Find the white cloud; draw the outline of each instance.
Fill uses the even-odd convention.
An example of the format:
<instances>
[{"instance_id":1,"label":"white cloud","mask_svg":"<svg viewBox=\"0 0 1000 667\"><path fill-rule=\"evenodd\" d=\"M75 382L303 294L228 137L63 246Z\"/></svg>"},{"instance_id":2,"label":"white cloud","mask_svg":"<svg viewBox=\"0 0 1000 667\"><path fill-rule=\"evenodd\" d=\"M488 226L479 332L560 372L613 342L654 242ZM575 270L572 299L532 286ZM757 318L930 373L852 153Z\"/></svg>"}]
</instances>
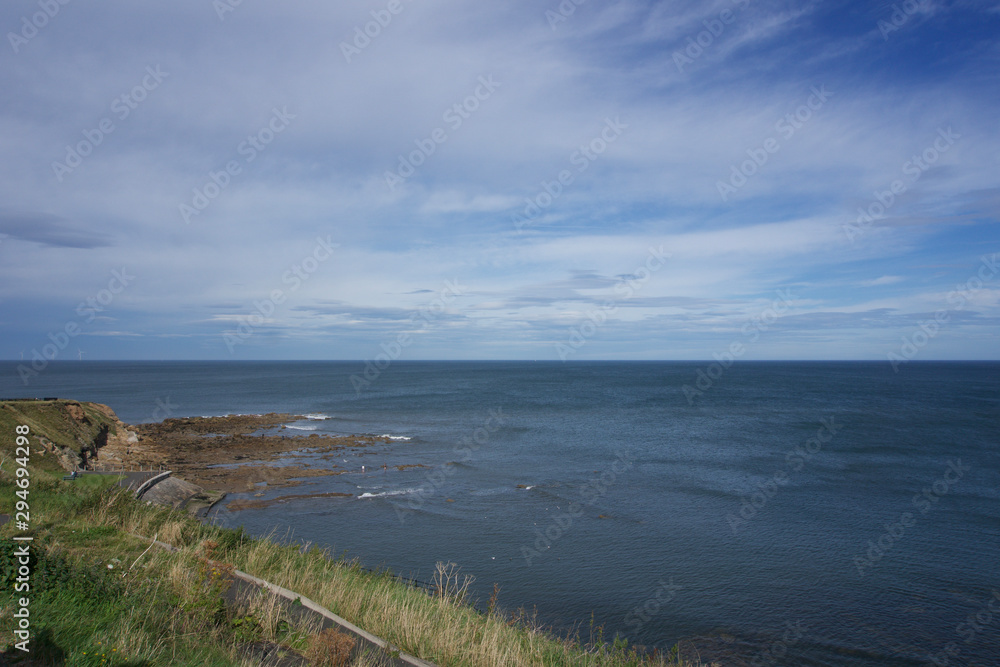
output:
<instances>
[{"instance_id":1,"label":"white cloud","mask_svg":"<svg viewBox=\"0 0 1000 667\"><path fill-rule=\"evenodd\" d=\"M904 280L904 278L900 276L890 276L882 276L876 279L868 280L860 282L859 285L865 287L869 287L893 284L898 283Z\"/></svg>"},{"instance_id":2,"label":"white cloud","mask_svg":"<svg viewBox=\"0 0 1000 667\"><path fill-rule=\"evenodd\" d=\"M938 52L911 46L903 33L872 40L876 10L830 32L825 4L748 6L688 72L678 73L670 54L733 2L584 4L553 32L540 5L520 1L502 5L436 0L410 4L348 64L339 44L370 19L371 8L310 2L284 7L244 3L220 22L210 4L190 0L155 8L114 1L59 17L0 69L0 84L11 93L0 104L0 128L8 158L0 163L0 298L13 306L26 331L0 330L31 341L76 315L76 305L107 286L111 270L127 266L138 277L105 311L123 331L184 339L211 335L279 288L289 297L267 327L313 337L343 326L377 333L378 315L417 308L451 278L467 282L474 293L457 301L441 332L470 327L467 351L501 344L480 328L519 332L518 345L574 318L615 279L640 268L652 244L674 255L623 312L636 336L654 336L642 323L664 316L691 332L729 327L775 289L794 284L802 312L865 315L867 311L925 312L994 239L997 219L995 104L981 82L990 80L997 47L946 39ZM110 101L141 82L146 65L158 65L171 74L60 183L51 165L110 113ZM386 186L383 174L437 128L447 128L447 138L396 192ZM189 225L177 211L231 159L241 170ZM249 163L239 145L266 127L273 108L286 106L297 118ZM284 276L327 234L341 247L294 291ZM573 180L518 234L509 218L568 169ZM842 229L898 181L906 188L853 245ZM724 202L717 186L773 137L780 146ZM580 172L573 155L598 136L607 117L618 117L629 127ZM501 86L454 128L443 113L475 92L480 76L493 76ZM812 87L825 86L834 94L788 137L775 124L807 102ZM916 178L906 173L907 162L925 152L948 126L962 137ZM300 310L334 301L372 310L351 314ZM978 20L996 20L982 6L949 8L949 22L974 11ZM904 30L947 29L932 12ZM974 301L982 313L992 312L994 294L986 289ZM901 53L916 59L911 69L886 65ZM8 6L0 18L17 25L21 11ZM916 275L913 265L951 265ZM891 288L891 296L870 300L874 288Z\"/></svg>"}]
</instances>

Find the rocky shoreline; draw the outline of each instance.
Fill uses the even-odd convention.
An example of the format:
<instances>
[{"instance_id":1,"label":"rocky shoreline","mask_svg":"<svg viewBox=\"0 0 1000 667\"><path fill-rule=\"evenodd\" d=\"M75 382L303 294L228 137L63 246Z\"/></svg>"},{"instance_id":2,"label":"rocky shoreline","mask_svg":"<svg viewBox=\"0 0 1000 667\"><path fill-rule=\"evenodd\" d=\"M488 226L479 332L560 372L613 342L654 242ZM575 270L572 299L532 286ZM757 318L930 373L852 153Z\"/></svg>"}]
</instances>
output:
<instances>
[{"instance_id":1,"label":"rocky shoreline","mask_svg":"<svg viewBox=\"0 0 1000 667\"><path fill-rule=\"evenodd\" d=\"M255 492L263 483L269 488L297 486L301 478L341 474L352 469L342 465L345 456L370 453L374 447L393 443L387 436L363 435L335 436L314 434L306 435L288 435L286 423L308 419L304 416L284 413L271 413L263 415L246 415L169 419L162 422L132 426L139 439L132 443L116 442L100 449L101 464L149 467L169 469L177 476L210 490L231 493Z\"/></svg>"},{"instance_id":2,"label":"rocky shoreline","mask_svg":"<svg viewBox=\"0 0 1000 667\"><path fill-rule=\"evenodd\" d=\"M379 456L378 465L367 465L368 470L391 467L386 463L393 438L368 434L335 436L296 431L295 422L317 421L317 416L282 413L212 417L169 418L161 422L132 425L122 422L111 408L101 404L63 399L7 399L0 401L0 424L12 432L15 424L28 424L37 463L54 472L171 471L172 483L160 482L144 496L164 504L188 510L193 498L201 511L229 493L250 493L261 497L267 489L298 486L307 478L365 471L360 457ZM283 496L269 500L242 499L231 503L232 509L256 509L294 498L316 495L332 497L339 494L308 494L304 496ZM399 470L422 466L416 463L390 466Z\"/></svg>"}]
</instances>

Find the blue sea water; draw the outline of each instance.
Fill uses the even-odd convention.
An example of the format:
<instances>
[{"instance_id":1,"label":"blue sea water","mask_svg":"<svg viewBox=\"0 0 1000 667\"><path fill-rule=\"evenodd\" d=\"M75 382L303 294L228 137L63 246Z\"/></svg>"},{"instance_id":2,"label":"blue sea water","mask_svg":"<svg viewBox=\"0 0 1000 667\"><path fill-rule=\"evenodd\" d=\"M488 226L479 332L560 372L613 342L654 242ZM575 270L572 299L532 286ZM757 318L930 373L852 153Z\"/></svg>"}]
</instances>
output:
<instances>
[{"instance_id":1,"label":"blue sea water","mask_svg":"<svg viewBox=\"0 0 1000 667\"><path fill-rule=\"evenodd\" d=\"M346 490L355 497L294 500L259 510L216 510L215 521L261 533L277 530L408 576L429 581L437 561L453 562L477 579L472 590L485 601L497 582L501 607L536 609L539 620L563 632L577 627L586 639L592 618L609 638L617 633L636 643L665 650L679 642L727 665L999 665L1000 646L1000 363L907 363L894 372L888 363L739 362L726 369L703 363L396 362L357 392L350 378L365 371L358 362L54 362L25 387L11 362L0 365L0 396L62 396L109 404L127 423L157 421L165 417L277 411L328 417L289 424L302 432L391 434L393 444L343 454L337 476L310 478L294 489L264 490L264 497Z\"/></svg>"}]
</instances>

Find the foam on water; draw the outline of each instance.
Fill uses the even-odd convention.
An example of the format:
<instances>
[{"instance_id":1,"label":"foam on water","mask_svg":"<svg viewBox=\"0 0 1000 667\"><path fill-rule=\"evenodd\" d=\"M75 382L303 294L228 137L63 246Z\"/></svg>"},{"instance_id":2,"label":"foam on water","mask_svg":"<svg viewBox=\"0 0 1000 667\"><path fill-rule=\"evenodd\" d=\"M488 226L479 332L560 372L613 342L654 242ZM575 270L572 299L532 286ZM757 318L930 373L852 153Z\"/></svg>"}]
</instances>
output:
<instances>
[{"instance_id":1,"label":"foam on water","mask_svg":"<svg viewBox=\"0 0 1000 667\"><path fill-rule=\"evenodd\" d=\"M356 496L360 499L363 499L385 497L389 497L409 494L414 492L418 489L400 489L396 490L371 493L373 492L366 492Z\"/></svg>"}]
</instances>

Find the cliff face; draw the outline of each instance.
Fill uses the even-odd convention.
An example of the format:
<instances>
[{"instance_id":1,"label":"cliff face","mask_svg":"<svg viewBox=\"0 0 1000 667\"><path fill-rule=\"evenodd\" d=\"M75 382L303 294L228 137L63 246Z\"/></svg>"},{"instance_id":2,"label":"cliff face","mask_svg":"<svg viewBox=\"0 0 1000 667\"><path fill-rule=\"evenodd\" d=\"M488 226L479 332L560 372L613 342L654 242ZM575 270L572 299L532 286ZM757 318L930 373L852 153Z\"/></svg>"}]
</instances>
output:
<instances>
[{"instance_id":1,"label":"cliff face","mask_svg":"<svg viewBox=\"0 0 1000 667\"><path fill-rule=\"evenodd\" d=\"M48 400L17 400L0 402L0 432L11 435L9 439L5 437L1 442L12 442L16 425L27 425L30 429L29 437L33 464L55 470L60 468L68 471L91 468L94 460L100 460L100 450L110 444L126 446L137 441L137 435L121 422L111 408L101 404L60 399ZM12 446L10 452L2 451L9 458L15 454Z\"/></svg>"}]
</instances>

